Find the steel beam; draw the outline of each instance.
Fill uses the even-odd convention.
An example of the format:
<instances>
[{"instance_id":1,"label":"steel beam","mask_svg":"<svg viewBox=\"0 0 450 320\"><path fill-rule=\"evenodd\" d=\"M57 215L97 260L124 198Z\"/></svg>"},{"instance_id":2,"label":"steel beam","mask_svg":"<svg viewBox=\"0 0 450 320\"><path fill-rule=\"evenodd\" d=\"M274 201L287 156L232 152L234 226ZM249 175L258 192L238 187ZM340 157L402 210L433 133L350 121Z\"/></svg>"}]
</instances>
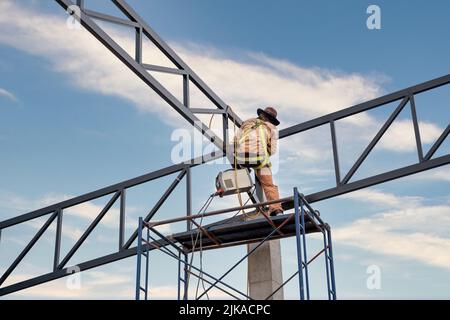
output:
<instances>
[{"instance_id":1,"label":"steel beam","mask_svg":"<svg viewBox=\"0 0 450 320\"><path fill-rule=\"evenodd\" d=\"M433 145L430 149L428 153L425 155L424 159L427 160L431 159L431 158L435 153L448 136L450 132L450 125L447 125L446 129L444 131L441 135Z\"/></svg>"},{"instance_id":2,"label":"steel beam","mask_svg":"<svg viewBox=\"0 0 450 320\"><path fill-rule=\"evenodd\" d=\"M199 114L225 114L226 112L225 110L215 109L196 108L195 108L191 108L190 110L194 113Z\"/></svg>"},{"instance_id":3,"label":"steel beam","mask_svg":"<svg viewBox=\"0 0 450 320\"><path fill-rule=\"evenodd\" d=\"M54 212L50 217L38 231L35 235L14 261L10 266L0 278L0 286L5 281L23 259L45 232L54 220L58 214L58 212Z\"/></svg>"},{"instance_id":4,"label":"steel beam","mask_svg":"<svg viewBox=\"0 0 450 320\"><path fill-rule=\"evenodd\" d=\"M415 136L416 144L418 155L419 162L423 162L423 152L421 139L420 132L415 103L415 99L413 95L409 98L410 102L411 116L412 118Z\"/></svg>"},{"instance_id":5,"label":"steel beam","mask_svg":"<svg viewBox=\"0 0 450 320\"><path fill-rule=\"evenodd\" d=\"M154 77L150 75L141 63L131 56L106 33L103 29L99 27L91 17L87 14L82 9L80 13L80 23L132 71L182 116L197 129L210 141L216 145L221 150L223 146L222 140L217 136L188 109L169 91L158 81ZM132 19L138 23L142 30L153 42L152 37L156 39L157 35L148 27L142 19ZM68 0L54 0L58 3L66 10L72 5L74 5L72 1ZM113 1L123 11L132 9L123 1ZM158 37L157 39L160 45L167 51L168 46ZM199 89L213 96L212 91L208 88L199 88ZM194 76L189 68L189 74L193 82ZM223 102L217 105L224 109L226 106ZM202 82L202 87L207 85ZM218 97L214 95L217 101ZM180 67L184 70L187 69ZM174 55L175 53L171 50Z\"/></svg>"},{"instance_id":6,"label":"steel beam","mask_svg":"<svg viewBox=\"0 0 450 320\"><path fill-rule=\"evenodd\" d=\"M450 155L447 155L419 163L376 175L353 182L341 186L310 194L306 196L306 200L310 203L312 203L330 198L371 186L382 183L431 169L450 164Z\"/></svg>"},{"instance_id":7,"label":"steel beam","mask_svg":"<svg viewBox=\"0 0 450 320\"><path fill-rule=\"evenodd\" d=\"M18 291L41 284L64 277L69 275L73 273L73 268L69 267L62 269L57 269L56 271L52 272L30 279L1 288L0 289L0 296L12 293ZM79 271L84 271L110 263L118 261L135 255L136 253L136 247L135 247L94 259L81 263L76 266Z\"/></svg>"},{"instance_id":8,"label":"steel beam","mask_svg":"<svg viewBox=\"0 0 450 320\"><path fill-rule=\"evenodd\" d=\"M450 83L450 74L413 86L407 88L357 105L334 112L327 115L323 116L280 130L279 137L284 138L300 132L302 132L328 123L332 120L336 121L340 119L348 117L352 115L373 109L404 98L416 94L440 87Z\"/></svg>"},{"instance_id":9,"label":"steel beam","mask_svg":"<svg viewBox=\"0 0 450 320\"><path fill-rule=\"evenodd\" d=\"M139 24L135 22L133 22L129 20L119 18L109 15L98 12L92 10L84 9L85 13L92 18L115 24L132 27L138 28Z\"/></svg>"},{"instance_id":10,"label":"steel beam","mask_svg":"<svg viewBox=\"0 0 450 320\"><path fill-rule=\"evenodd\" d=\"M125 226L126 212L125 214L126 206L126 189L122 189L121 191L120 189L120 203L119 224L119 250L122 250L124 244L125 230Z\"/></svg>"},{"instance_id":11,"label":"steel beam","mask_svg":"<svg viewBox=\"0 0 450 320\"><path fill-rule=\"evenodd\" d=\"M123 0L112 0L113 3L132 21L136 22L142 26L144 34L177 66L179 68L186 71L189 75L190 80L197 86L199 90L215 104L218 108L226 110L228 105L195 73L170 47L166 42L162 40L159 36L132 7ZM242 121L239 117L230 110L228 113L230 120L235 121L240 125Z\"/></svg>"},{"instance_id":12,"label":"steel beam","mask_svg":"<svg viewBox=\"0 0 450 320\"><path fill-rule=\"evenodd\" d=\"M55 243L54 262L54 270L56 270L58 266L60 257L61 240L62 230L62 225L63 213L61 209L60 209L56 211L57 215L57 223L56 228Z\"/></svg>"},{"instance_id":13,"label":"steel beam","mask_svg":"<svg viewBox=\"0 0 450 320\"><path fill-rule=\"evenodd\" d=\"M174 165L158 170L103 188L55 204L0 222L0 230L50 213L58 209L62 209L80 204L81 203L93 200L115 192L142 184L183 170L187 167L194 167L204 163L218 159L224 156L220 153L212 153L206 156L203 156L192 159L184 163Z\"/></svg>"},{"instance_id":14,"label":"steel beam","mask_svg":"<svg viewBox=\"0 0 450 320\"><path fill-rule=\"evenodd\" d=\"M109 210L114 204L119 197L121 193L118 190L108 202L98 215L75 244L70 250L58 266L57 268L60 269L64 267L87 238L102 219Z\"/></svg>"},{"instance_id":15,"label":"steel beam","mask_svg":"<svg viewBox=\"0 0 450 320\"><path fill-rule=\"evenodd\" d=\"M401 102L381 128L360 156L344 178L343 177L342 183L345 184L349 181L356 171L367 157L372 150L382 137L403 109L409 100L409 97L405 97Z\"/></svg>"},{"instance_id":16,"label":"steel beam","mask_svg":"<svg viewBox=\"0 0 450 320\"><path fill-rule=\"evenodd\" d=\"M164 203L183 178L186 173L186 170L183 170L175 179L150 211L144 219L145 222L148 222L156 213ZM138 230L135 230L132 235L126 243L125 242L124 248L129 248L134 241L138 235Z\"/></svg>"},{"instance_id":17,"label":"steel beam","mask_svg":"<svg viewBox=\"0 0 450 320\"><path fill-rule=\"evenodd\" d=\"M186 71L179 69L172 68L161 66L150 64L142 64L144 68L150 71L165 73L181 75L183 75L187 74Z\"/></svg>"},{"instance_id":18,"label":"steel beam","mask_svg":"<svg viewBox=\"0 0 450 320\"><path fill-rule=\"evenodd\" d=\"M335 174L336 182L336 186L339 186L341 183L340 173L339 156L337 142L335 125L334 120L330 120L330 129L332 144L333 155L334 165Z\"/></svg>"}]
</instances>

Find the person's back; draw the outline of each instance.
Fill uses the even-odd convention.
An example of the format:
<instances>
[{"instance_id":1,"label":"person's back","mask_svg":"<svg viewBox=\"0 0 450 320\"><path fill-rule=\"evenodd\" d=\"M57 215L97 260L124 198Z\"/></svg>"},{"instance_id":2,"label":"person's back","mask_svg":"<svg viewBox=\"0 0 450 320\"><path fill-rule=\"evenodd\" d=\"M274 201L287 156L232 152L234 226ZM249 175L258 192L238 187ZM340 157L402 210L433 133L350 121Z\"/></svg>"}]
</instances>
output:
<instances>
[{"instance_id":1,"label":"person's back","mask_svg":"<svg viewBox=\"0 0 450 320\"><path fill-rule=\"evenodd\" d=\"M273 108L269 107L264 110L258 109L258 118L252 118L244 121L234 139L234 157L235 165L239 167L253 168L260 182L266 197L268 201L279 199L278 187L273 182L271 169L270 156L277 152L278 132L276 127L279 123L276 117L278 112ZM280 203L269 205L269 214L274 215L284 212Z\"/></svg>"},{"instance_id":2,"label":"person's back","mask_svg":"<svg viewBox=\"0 0 450 320\"><path fill-rule=\"evenodd\" d=\"M243 122L241 127L235 138L236 140L236 149L237 159L240 165L242 161L247 167L257 168L260 166L262 167L270 163L269 157L276 152L278 133L276 127L271 123L258 118L252 118Z\"/></svg>"}]
</instances>

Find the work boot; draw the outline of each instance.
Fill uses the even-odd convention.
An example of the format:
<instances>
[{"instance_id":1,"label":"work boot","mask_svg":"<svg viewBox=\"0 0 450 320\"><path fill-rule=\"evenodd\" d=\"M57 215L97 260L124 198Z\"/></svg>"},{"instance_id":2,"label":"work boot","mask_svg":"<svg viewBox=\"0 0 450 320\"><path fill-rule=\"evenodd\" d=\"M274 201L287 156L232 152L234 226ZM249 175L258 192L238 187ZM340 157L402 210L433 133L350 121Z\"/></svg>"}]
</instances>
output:
<instances>
[{"instance_id":1,"label":"work boot","mask_svg":"<svg viewBox=\"0 0 450 320\"><path fill-rule=\"evenodd\" d=\"M260 211L256 210L255 211L244 213L245 221L251 220L258 219L261 215Z\"/></svg>"},{"instance_id":2,"label":"work boot","mask_svg":"<svg viewBox=\"0 0 450 320\"><path fill-rule=\"evenodd\" d=\"M277 216L279 214L283 214L283 210L279 209L277 209L270 212L270 214L271 217Z\"/></svg>"}]
</instances>

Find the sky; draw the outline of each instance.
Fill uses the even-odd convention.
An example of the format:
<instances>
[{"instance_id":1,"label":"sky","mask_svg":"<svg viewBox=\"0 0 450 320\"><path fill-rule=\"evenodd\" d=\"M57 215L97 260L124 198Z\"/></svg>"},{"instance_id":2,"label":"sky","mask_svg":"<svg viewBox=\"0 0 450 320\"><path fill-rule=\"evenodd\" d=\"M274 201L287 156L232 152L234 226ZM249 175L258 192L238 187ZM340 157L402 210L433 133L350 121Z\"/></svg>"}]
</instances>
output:
<instances>
[{"instance_id":1,"label":"sky","mask_svg":"<svg viewBox=\"0 0 450 320\"><path fill-rule=\"evenodd\" d=\"M450 9L449 1L313 1L158 0L148 1L128 0L130 4L206 83L243 118L254 116L256 108L272 104L278 109L281 129L406 87L448 74L450 69L449 53ZM84 29L68 29L66 22L68 17L55 1L0 0L0 221L173 164L174 132L193 128ZM450 168L443 167L313 204L332 227L338 297L342 299L448 299L450 290L450 193ZM335 182L328 126L319 128L281 140L274 177L283 196L291 195L294 185L305 194L333 187ZM74 288L64 278L1 298L27 299L134 299L135 257L79 274L81 286ZM409 108L405 108L357 173L356 179L418 162ZM391 104L336 123L342 173L346 172L396 106ZM448 85L415 97L423 145L425 153L449 123L448 105L450 89ZM116 251L118 242L118 207L116 203L68 265L74 264ZM146 214L175 177L174 175L130 189L127 195L126 235L130 235L139 217ZM4 285L49 272L51 268L55 228L53 224ZM66 253L110 198L104 198L64 210L62 256ZM150 297L166 299L176 299L176 262L154 251L151 255ZM0 271L4 272L44 221L40 219L3 230L0 245ZM228 165L211 164L193 169L193 208L198 210L214 188L214 176ZM245 254L245 246L205 252L203 264L210 273L219 275ZM181 183L155 217L161 219L185 215L185 184ZM310 268L312 298L326 299L323 260ZM296 270L294 238L282 239L283 274L285 279ZM133 51L133 35L130 30L98 22L128 53ZM373 3L381 8L381 30L369 30L366 25L367 9ZM178 98L182 97L180 77L152 74ZM171 65L147 40L144 49L144 63ZM246 267L244 263L226 278L229 283L246 291ZM85 0L89 9L122 16L109 1ZM373 288L367 285L373 265L380 271L380 287ZM238 204L235 196L214 200L211 209ZM298 299L297 282L293 281L284 289L286 299ZM198 92L193 91L191 104L197 107L212 107ZM307 241L311 257L319 249L320 239L313 236ZM161 230L168 234L181 230L184 225L172 225ZM450 149L447 139L435 156L447 154ZM212 123L213 130L220 130L218 116ZM225 298L221 292L214 291L211 298ZM195 150L183 157L199 155Z\"/></svg>"}]
</instances>

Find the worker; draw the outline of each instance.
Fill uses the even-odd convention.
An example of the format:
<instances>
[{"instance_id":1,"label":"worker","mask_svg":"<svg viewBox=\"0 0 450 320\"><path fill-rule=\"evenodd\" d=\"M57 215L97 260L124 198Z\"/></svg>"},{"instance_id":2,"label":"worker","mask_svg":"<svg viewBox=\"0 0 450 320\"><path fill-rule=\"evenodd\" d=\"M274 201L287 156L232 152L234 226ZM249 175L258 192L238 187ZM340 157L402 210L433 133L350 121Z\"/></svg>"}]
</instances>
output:
<instances>
[{"instance_id":1,"label":"worker","mask_svg":"<svg viewBox=\"0 0 450 320\"><path fill-rule=\"evenodd\" d=\"M257 118L252 118L243 122L234 139L234 157L235 163L238 167L253 168L265 194L267 201L279 200L279 192L278 187L274 184L272 174L270 156L274 155L277 151L278 137L278 132L277 127L280 123L277 117L277 111L272 107L268 107L264 109L257 108ZM272 216L283 213L281 203L269 204L269 215Z\"/></svg>"}]
</instances>

